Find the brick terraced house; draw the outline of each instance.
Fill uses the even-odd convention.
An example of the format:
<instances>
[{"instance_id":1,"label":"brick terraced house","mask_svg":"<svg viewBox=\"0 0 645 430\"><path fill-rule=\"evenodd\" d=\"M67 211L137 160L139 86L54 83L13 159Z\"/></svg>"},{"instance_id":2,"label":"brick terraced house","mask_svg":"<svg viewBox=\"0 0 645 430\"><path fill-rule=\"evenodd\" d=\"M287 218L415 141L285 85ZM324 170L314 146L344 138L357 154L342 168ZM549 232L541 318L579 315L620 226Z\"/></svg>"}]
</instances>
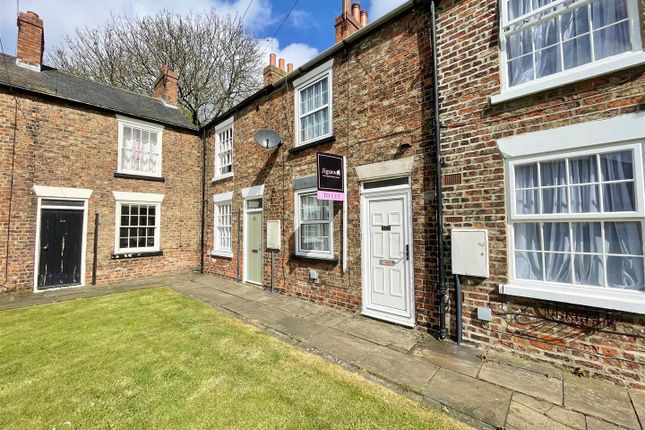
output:
<instances>
[{"instance_id":1,"label":"brick terraced house","mask_svg":"<svg viewBox=\"0 0 645 430\"><path fill-rule=\"evenodd\" d=\"M1 260L5 279L2 290L40 289L90 283L94 267L98 283L196 268L307 300L444 336L454 335L468 343L505 350L645 390L645 108L645 0L479 0L409 1L371 24L359 4L343 0L341 14L335 21L336 44L297 70L272 55L264 73L265 87L198 131L175 110L177 76L164 68L153 99L103 86L42 66L42 22L32 14L21 14L18 58L4 56L8 74L0 73L0 196ZM319 191L319 177L343 170L344 201L333 201ZM319 154L340 155L338 167L319 172ZM60 254L62 237L74 251L63 264L46 253ZM98 234L94 230L94 213L100 214Z\"/></svg>"}]
</instances>

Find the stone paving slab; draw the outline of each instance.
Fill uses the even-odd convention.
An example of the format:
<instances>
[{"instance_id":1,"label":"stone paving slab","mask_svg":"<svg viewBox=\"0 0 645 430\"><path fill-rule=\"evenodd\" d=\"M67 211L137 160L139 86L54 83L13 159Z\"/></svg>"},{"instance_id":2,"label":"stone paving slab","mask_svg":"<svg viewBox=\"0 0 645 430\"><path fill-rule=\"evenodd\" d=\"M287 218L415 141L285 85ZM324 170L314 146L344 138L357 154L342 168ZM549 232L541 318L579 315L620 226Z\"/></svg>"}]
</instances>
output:
<instances>
[{"instance_id":1,"label":"stone paving slab","mask_svg":"<svg viewBox=\"0 0 645 430\"><path fill-rule=\"evenodd\" d=\"M587 426L587 430L623 430L619 426L605 421L600 420L590 416L587 416L586 421Z\"/></svg>"},{"instance_id":2,"label":"stone paving slab","mask_svg":"<svg viewBox=\"0 0 645 430\"><path fill-rule=\"evenodd\" d=\"M510 406L508 416L506 422L507 427L530 430L569 430L570 428L538 412L519 403L513 401Z\"/></svg>"},{"instance_id":3,"label":"stone paving slab","mask_svg":"<svg viewBox=\"0 0 645 430\"><path fill-rule=\"evenodd\" d=\"M547 376L551 378L563 379L563 374L562 370L554 366L548 364L525 359L517 357L510 353L490 350L486 352L486 361L493 361L506 364L540 374Z\"/></svg>"},{"instance_id":4,"label":"stone paving slab","mask_svg":"<svg viewBox=\"0 0 645 430\"><path fill-rule=\"evenodd\" d=\"M315 348L324 353L336 356L350 363L356 363L362 358L377 347L377 345L350 335L332 328L328 329L318 334L305 339L304 341Z\"/></svg>"},{"instance_id":5,"label":"stone paving slab","mask_svg":"<svg viewBox=\"0 0 645 430\"><path fill-rule=\"evenodd\" d=\"M285 314L283 317L275 321L275 323L271 324L271 327L300 340L313 336L327 329L325 326L293 316ZM277 311L279 312L284 314L282 311Z\"/></svg>"},{"instance_id":6,"label":"stone paving slab","mask_svg":"<svg viewBox=\"0 0 645 430\"><path fill-rule=\"evenodd\" d=\"M502 386L521 393L527 394L542 400L546 400L555 404L562 405L563 401L563 388L561 380L553 378L527 370L505 364L494 362L485 362L479 374L480 379Z\"/></svg>"},{"instance_id":7,"label":"stone paving slab","mask_svg":"<svg viewBox=\"0 0 645 430\"><path fill-rule=\"evenodd\" d=\"M627 428L635 430L640 430L641 428L627 391L625 388L620 387L601 381L580 378L573 375L565 374L564 385L565 395L564 399L565 407L609 422L618 424Z\"/></svg>"},{"instance_id":8,"label":"stone paving slab","mask_svg":"<svg viewBox=\"0 0 645 430\"><path fill-rule=\"evenodd\" d=\"M421 358L406 354L387 348L381 347L377 347L362 358L357 364L360 367L365 369L370 372L386 379L404 386L418 393L422 393L427 384L438 370L438 367Z\"/></svg>"},{"instance_id":9,"label":"stone paving slab","mask_svg":"<svg viewBox=\"0 0 645 430\"><path fill-rule=\"evenodd\" d=\"M420 336L414 330L392 325L385 324L364 318L350 320L337 328L347 333L383 346L393 345L406 350L410 350L418 343Z\"/></svg>"},{"instance_id":10,"label":"stone paving slab","mask_svg":"<svg viewBox=\"0 0 645 430\"><path fill-rule=\"evenodd\" d=\"M309 315L303 318L307 320L330 327L336 327L340 325L348 322L352 320L352 315L346 312L338 311L334 309L326 309Z\"/></svg>"},{"instance_id":11,"label":"stone paving slab","mask_svg":"<svg viewBox=\"0 0 645 430\"><path fill-rule=\"evenodd\" d=\"M556 421L576 430L585 430L585 417L583 414L573 411L565 409L559 406L554 406L545 414Z\"/></svg>"},{"instance_id":12,"label":"stone paving slab","mask_svg":"<svg viewBox=\"0 0 645 430\"><path fill-rule=\"evenodd\" d=\"M432 379L425 393L426 396L443 404L471 416L495 427L500 427L504 425L511 401L512 391L502 388L486 382L445 369L440 369Z\"/></svg>"},{"instance_id":13,"label":"stone paving slab","mask_svg":"<svg viewBox=\"0 0 645 430\"><path fill-rule=\"evenodd\" d=\"M438 366L446 368L475 378L478 374L483 362L477 355L477 353L474 349L464 348L452 342L443 342L428 338L421 342L414 351L414 354L423 358Z\"/></svg>"},{"instance_id":14,"label":"stone paving slab","mask_svg":"<svg viewBox=\"0 0 645 430\"><path fill-rule=\"evenodd\" d=\"M630 396L641 425L644 430L645 428L645 391L630 390Z\"/></svg>"}]
</instances>

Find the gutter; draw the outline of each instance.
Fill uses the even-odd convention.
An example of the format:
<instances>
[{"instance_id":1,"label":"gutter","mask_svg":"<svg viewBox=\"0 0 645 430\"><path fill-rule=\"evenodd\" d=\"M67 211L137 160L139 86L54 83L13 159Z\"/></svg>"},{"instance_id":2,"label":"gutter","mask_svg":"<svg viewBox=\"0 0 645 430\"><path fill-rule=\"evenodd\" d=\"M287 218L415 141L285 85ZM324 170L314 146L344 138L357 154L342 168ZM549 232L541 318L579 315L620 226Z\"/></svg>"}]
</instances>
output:
<instances>
[{"instance_id":1,"label":"gutter","mask_svg":"<svg viewBox=\"0 0 645 430\"><path fill-rule=\"evenodd\" d=\"M443 212L442 162L441 147L441 133L438 66L437 53L436 8L440 0L430 0L430 24L432 51L433 96L434 108L434 122L433 127L435 142L435 184L436 212L436 235L438 243L438 278L435 293L439 301L439 338L442 340L447 337L446 318L447 310L447 288L446 283L445 250L443 234L444 227Z\"/></svg>"},{"instance_id":2,"label":"gutter","mask_svg":"<svg viewBox=\"0 0 645 430\"><path fill-rule=\"evenodd\" d=\"M300 76L306 73L335 54L370 34L414 7L420 5L427 3L427 0L408 0L408 1L376 20L347 37L329 48L311 60L296 69L291 73L270 85L266 86L208 123L204 128L208 128L224 120L238 112L247 105L264 96L270 94L275 90L282 87L285 83L296 79Z\"/></svg>"}]
</instances>

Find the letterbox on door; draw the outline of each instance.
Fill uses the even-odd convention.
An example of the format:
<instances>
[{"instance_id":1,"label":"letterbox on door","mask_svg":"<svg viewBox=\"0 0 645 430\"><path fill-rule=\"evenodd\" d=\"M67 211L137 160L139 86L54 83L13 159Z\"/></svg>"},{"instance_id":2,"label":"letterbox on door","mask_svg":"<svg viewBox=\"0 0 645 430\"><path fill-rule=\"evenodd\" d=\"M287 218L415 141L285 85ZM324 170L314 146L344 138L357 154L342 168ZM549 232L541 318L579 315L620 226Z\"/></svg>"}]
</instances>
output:
<instances>
[{"instance_id":1,"label":"letterbox on door","mask_svg":"<svg viewBox=\"0 0 645 430\"><path fill-rule=\"evenodd\" d=\"M453 229L451 233L452 247L452 273L456 275L460 275L485 278L489 278L489 266L488 233L486 229Z\"/></svg>"}]
</instances>

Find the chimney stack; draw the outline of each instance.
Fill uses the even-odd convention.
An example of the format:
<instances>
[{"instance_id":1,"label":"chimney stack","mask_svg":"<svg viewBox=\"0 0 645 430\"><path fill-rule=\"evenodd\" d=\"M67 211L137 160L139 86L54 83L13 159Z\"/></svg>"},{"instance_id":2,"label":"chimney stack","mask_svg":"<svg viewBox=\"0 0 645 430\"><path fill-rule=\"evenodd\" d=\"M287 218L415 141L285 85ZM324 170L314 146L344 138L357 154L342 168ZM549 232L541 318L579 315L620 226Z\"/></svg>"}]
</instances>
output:
<instances>
[{"instance_id":1,"label":"chimney stack","mask_svg":"<svg viewBox=\"0 0 645 430\"><path fill-rule=\"evenodd\" d=\"M161 73L154 85L153 92L153 97L161 99L169 105L177 106L178 102L178 75L166 65L161 66Z\"/></svg>"},{"instance_id":2,"label":"chimney stack","mask_svg":"<svg viewBox=\"0 0 645 430\"><path fill-rule=\"evenodd\" d=\"M43 22L35 12L30 11L26 12L20 12L17 22L18 28L17 53L17 64L26 66L35 70L39 70L42 64L44 49L44 29Z\"/></svg>"},{"instance_id":3,"label":"chimney stack","mask_svg":"<svg viewBox=\"0 0 645 430\"><path fill-rule=\"evenodd\" d=\"M285 60L280 58L280 67L276 66L277 57L275 53L271 53L269 65L265 67L263 72L264 78L264 85L265 87L273 84L283 78L287 73L285 66Z\"/></svg>"},{"instance_id":4,"label":"chimney stack","mask_svg":"<svg viewBox=\"0 0 645 430\"><path fill-rule=\"evenodd\" d=\"M359 2L358 1L351 4L351 0L342 0L342 14L335 19L336 43L337 43L364 27L368 24L368 14L367 10L362 10Z\"/></svg>"}]
</instances>

